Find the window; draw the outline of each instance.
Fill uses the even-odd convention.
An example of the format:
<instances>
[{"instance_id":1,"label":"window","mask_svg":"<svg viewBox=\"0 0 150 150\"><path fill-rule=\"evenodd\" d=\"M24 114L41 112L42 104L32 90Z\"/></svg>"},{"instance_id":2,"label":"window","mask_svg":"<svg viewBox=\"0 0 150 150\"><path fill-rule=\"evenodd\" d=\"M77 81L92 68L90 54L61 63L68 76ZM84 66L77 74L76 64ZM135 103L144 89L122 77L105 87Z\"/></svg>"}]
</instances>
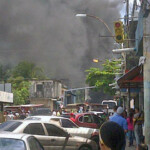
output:
<instances>
[{"instance_id":1,"label":"window","mask_svg":"<svg viewBox=\"0 0 150 150\"><path fill-rule=\"evenodd\" d=\"M116 107L116 103L114 102L103 102L103 105L106 105L107 104L109 108L109 109L113 109L114 107L115 105Z\"/></svg>"},{"instance_id":2,"label":"window","mask_svg":"<svg viewBox=\"0 0 150 150\"><path fill-rule=\"evenodd\" d=\"M66 137L67 133L67 132L64 131L56 126L51 124L45 124L47 123L44 124L46 128L49 135L49 136L53 136Z\"/></svg>"},{"instance_id":3,"label":"window","mask_svg":"<svg viewBox=\"0 0 150 150\"><path fill-rule=\"evenodd\" d=\"M5 122L1 124L0 125L0 130L3 131L10 131L11 132L15 130L16 128L22 124L22 122L16 121L8 121L6 122Z\"/></svg>"},{"instance_id":4,"label":"window","mask_svg":"<svg viewBox=\"0 0 150 150\"><path fill-rule=\"evenodd\" d=\"M84 122L87 123L92 123L92 119L91 115L84 115Z\"/></svg>"},{"instance_id":5,"label":"window","mask_svg":"<svg viewBox=\"0 0 150 150\"><path fill-rule=\"evenodd\" d=\"M62 127L67 128L78 128L73 122L67 119L61 119Z\"/></svg>"},{"instance_id":6,"label":"window","mask_svg":"<svg viewBox=\"0 0 150 150\"><path fill-rule=\"evenodd\" d=\"M43 127L41 123L33 123L29 124L24 130L24 133L35 135L45 135Z\"/></svg>"},{"instance_id":7,"label":"window","mask_svg":"<svg viewBox=\"0 0 150 150\"><path fill-rule=\"evenodd\" d=\"M0 150L26 150L26 147L24 141L16 139L6 138L0 138Z\"/></svg>"},{"instance_id":8,"label":"window","mask_svg":"<svg viewBox=\"0 0 150 150\"><path fill-rule=\"evenodd\" d=\"M41 84L37 84L36 86L37 92L41 91L42 93L43 89L43 85Z\"/></svg>"},{"instance_id":9,"label":"window","mask_svg":"<svg viewBox=\"0 0 150 150\"><path fill-rule=\"evenodd\" d=\"M29 146L31 150L44 150L40 143L33 137L29 137L28 140Z\"/></svg>"},{"instance_id":10,"label":"window","mask_svg":"<svg viewBox=\"0 0 150 150\"><path fill-rule=\"evenodd\" d=\"M83 116L82 116L80 117L79 118L79 122L83 122Z\"/></svg>"},{"instance_id":11,"label":"window","mask_svg":"<svg viewBox=\"0 0 150 150\"><path fill-rule=\"evenodd\" d=\"M103 120L99 117L95 115L93 115L93 117L94 123L99 124L101 125L103 122Z\"/></svg>"}]
</instances>

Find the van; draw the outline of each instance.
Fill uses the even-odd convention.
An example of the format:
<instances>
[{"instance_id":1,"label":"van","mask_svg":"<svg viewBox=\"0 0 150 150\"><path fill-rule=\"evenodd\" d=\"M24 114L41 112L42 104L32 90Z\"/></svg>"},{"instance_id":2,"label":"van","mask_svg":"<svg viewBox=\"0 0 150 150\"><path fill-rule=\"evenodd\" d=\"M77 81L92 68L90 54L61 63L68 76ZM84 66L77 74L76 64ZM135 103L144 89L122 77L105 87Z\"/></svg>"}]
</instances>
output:
<instances>
[{"instance_id":1,"label":"van","mask_svg":"<svg viewBox=\"0 0 150 150\"><path fill-rule=\"evenodd\" d=\"M117 101L113 100L103 100L102 103L102 105L107 105L108 110L108 114L113 114L113 110L114 106L117 106Z\"/></svg>"}]
</instances>

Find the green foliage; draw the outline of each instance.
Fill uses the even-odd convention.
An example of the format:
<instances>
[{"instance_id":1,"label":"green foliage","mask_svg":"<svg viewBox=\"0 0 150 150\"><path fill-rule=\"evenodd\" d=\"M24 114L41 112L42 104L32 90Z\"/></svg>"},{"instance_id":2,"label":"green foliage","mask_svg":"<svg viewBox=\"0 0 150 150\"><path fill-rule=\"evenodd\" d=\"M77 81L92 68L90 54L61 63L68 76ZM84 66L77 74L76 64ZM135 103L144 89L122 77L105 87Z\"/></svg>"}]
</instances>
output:
<instances>
[{"instance_id":1,"label":"green foliage","mask_svg":"<svg viewBox=\"0 0 150 150\"><path fill-rule=\"evenodd\" d=\"M29 92L30 84L29 80L32 80L33 78L40 79L45 79L45 76L42 69L36 66L35 64L28 62L22 61L24 62L20 62L12 71L11 76L8 81L8 82L12 83L12 91L14 95L14 104L26 104L28 102L29 96Z\"/></svg>"},{"instance_id":2,"label":"green foliage","mask_svg":"<svg viewBox=\"0 0 150 150\"><path fill-rule=\"evenodd\" d=\"M24 61L22 62L21 62L13 69L12 73L12 77L15 78L19 76L21 76L25 78L25 79L29 79L29 80L33 78L37 78L39 79L43 78L41 79L45 78L42 68L38 67L33 63L28 62Z\"/></svg>"},{"instance_id":3,"label":"green foliage","mask_svg":"<svg viewBox=\"0 0 150 150\"><path fill-rule=\"evenodd\" d=\"M86 77L86 83L87 83L91 86L96 86L97 88L97 90L103 89L104 91L104 93L108 93L112 95L114 95L115 91L115 90L111 89L113 88L108 85L114 82L115 74L118 73L119 73L119 67L116 65L121 63L121 61L114 61L106 60L104 64L102 64L103 68L101 71L100 68L91 68L88 70L85 71L89 74Z\"/></svg>"},{"instance_id":4,"label":"green foliage","mask_svg":"<svg viewBox=\"0 0 150 150\"><path fill-rule=\"evenodd\" d=\"M44 79L46 78L42 69L43 68L37 67L34 63L23 61L18 64L18 65L13 68L9 65L0 65L0 77L1 81L4 81L12 84L12 91L14 95L14 103L15 105L20 104L26 104L28 102L29 96L29 92L30 84L29 80L36 79Z\"/></svg>"}]
</instances>

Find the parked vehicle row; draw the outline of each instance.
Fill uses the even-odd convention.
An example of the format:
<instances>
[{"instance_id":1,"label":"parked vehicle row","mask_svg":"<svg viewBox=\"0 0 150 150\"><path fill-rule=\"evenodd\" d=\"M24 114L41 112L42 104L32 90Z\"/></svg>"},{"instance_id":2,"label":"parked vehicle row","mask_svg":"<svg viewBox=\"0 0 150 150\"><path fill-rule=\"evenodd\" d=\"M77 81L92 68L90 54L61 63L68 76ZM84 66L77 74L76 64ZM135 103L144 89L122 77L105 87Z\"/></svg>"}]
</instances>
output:
<instances>
[{"instance_id":1,"label":"parked vehicle row","mask_svg":"<svg viewBox=\"0 0 150 150\"><path fill-rule=\"evenodd\" d=\"M34 135L39 141L43 146L45 150L97 150L97 144L93 141L89 139L81 137L73 136L71 135L66 131L59 127L55 124L50 123L42 121L36 120L12 120L2 123L0 126L0 132L4 131L16 133L24 133Z\"/></svg>"}]
</instances>

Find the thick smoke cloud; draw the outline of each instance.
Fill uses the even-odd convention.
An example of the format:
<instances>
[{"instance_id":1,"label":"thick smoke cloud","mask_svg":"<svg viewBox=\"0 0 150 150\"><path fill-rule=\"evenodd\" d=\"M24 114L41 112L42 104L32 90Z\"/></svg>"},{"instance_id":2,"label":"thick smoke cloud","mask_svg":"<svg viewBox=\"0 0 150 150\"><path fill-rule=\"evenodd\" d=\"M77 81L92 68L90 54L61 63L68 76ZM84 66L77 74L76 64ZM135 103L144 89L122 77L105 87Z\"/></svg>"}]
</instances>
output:
<instances>
[{"instance_id":1,"label":"thick smoke cloud","mask_svg":"<svg viewBox=\"0 0 150 150\"><path fill-rule=\"evenodd\" d=\"M95 57L98 57L103 59L111 56L111 49L114 41L110 38L100 38L99 35L110 35L105 26L101 23L91 18L76 18L75 15L77 13L85 13L92 14L98 16L104 20L112 29L113 21L119 17L120 4L120 0L1 0L0 3L0 63L10 63L14 65L23 60L31 61L34 62L42 67L44 67L47 74L50 78L61 79L69 79L73 86L76 87L84 83L84 70L92 66L91 59Z\"/></svg>"}]
</instances>

